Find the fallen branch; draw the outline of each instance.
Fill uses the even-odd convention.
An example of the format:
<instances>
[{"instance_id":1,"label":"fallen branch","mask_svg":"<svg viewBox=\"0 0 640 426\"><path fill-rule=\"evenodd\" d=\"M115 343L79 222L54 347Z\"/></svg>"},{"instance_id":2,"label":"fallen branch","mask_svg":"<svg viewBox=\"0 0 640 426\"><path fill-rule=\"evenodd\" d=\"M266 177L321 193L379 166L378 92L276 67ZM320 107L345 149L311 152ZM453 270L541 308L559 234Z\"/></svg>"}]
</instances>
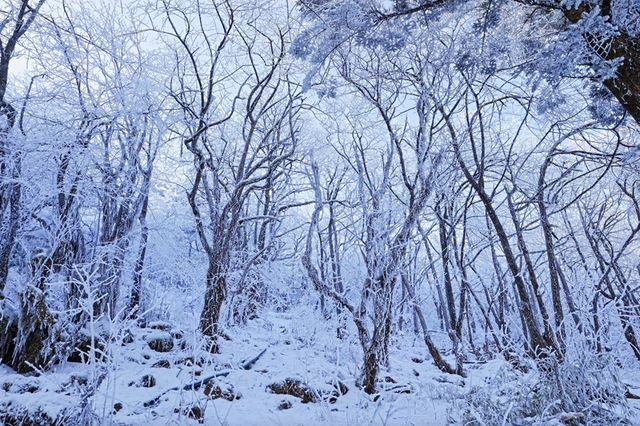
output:
<instances>
[{"instance_id":1,"label":"fallen branch","mask_svg":"<svg viewBox=\"0 0 640 426\"><path fill-rule=\"evenodd\" d=\"M156 397L148 401L143 404L144 407L156 407L159 403L161 398L170 392L184 390L197 390L211 381L219 377L225 377L229 375L232 370L226 370L209 376L181 387L177 386L166 390ZM241 364L241 369L250 370L255 364L266 352L266 348L255 357Z\"/></svg>"},{"instance_id":2,"label":"fallen branch","mask_svg":"<svg viewBox=\"0 0 640 426\"><path fill-rule=\"evenodd\" d=\"M255 364L266 352L267 348L266 348L260 352L257 356L248 361L246 361L242 364L241 368L245 370L250 370Z\"/></svg>"},{"instance_id":3,"label":"fallen branch","mask_svg":"<svg viewBox=\"0 0 640 426\"><path fill-rule=\"evenodd\" d=\"M628 399L640 400L640 395L635 394L633 393L627 388L625 392L625 397Z\"/></svg>"}]
</instances>

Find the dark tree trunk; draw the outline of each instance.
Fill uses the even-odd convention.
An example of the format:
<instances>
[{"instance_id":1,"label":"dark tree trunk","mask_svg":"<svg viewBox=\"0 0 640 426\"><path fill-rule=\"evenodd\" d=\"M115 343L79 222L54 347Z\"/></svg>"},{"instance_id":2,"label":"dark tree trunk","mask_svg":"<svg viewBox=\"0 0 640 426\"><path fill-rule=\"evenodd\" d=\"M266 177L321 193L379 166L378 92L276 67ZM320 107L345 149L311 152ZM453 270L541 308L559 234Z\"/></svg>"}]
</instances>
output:
<instances>
[{"instance_id":1,"label":"dark tree trunk","mask_svg":"<svg viewBox=\"0 0 640 426\"><path fill-rule=\"evenodd\" d=\"M535 356L539 356L539 351L554 348L553 342L541 333L538 327L532 308L532 304L528 293L526 284L524 280L511 246L507 233L493 205L489 196L485 191L481 184L476 180L465 164L461 156L455 131L449 121L448 125L454 141L455 154L459 164L466 178L480 199L484 207L490 221L495 231L513 279L522 307L522 315L531 340L530 344L533 350Z\"/></svg>"},{"instance_id":2,"label":"dark tree trunk","mask_svg":"<svg viewBox=\"0 0 640 426\"><path fill-rule=\"evenodd\" d=\"M546 306L542 297L542 293L528 247L524 238L524 234L513 202L511 193L509 193L507 197L510 214L515 228L518 246L523 256L529 277L529 282L533 290L533 299L537 302L537 306L541 315L543 323L545 339L549 340L553 339L554 334L550 324L549 315Z\"/></svg>"},{"instance_id":3,"label":"dark tree trunk","mask_svg":"<svg viewBox=\"0 0 640 426\"><path fill-rule=\"evenodd\" d=\"M203 334L211 339L211 345L209 349L211 353L218 353L219 349L217 341L219 326L220 315L227 291L225 273L220 269L219 264L216 260L209 261L209 268L207 274L207 287L205 295L204 304L200 319L200 329Z\"/></svg>"},{"instance_id":4,"label":"dark tree trunk","mask_svg":"<svg viewBox=\"0 0 640 426\"><path fill-rule=\"evenodd\" d=\"M449 328L448 333L455 327L457 322L455 300L453 290L453 286L450 271L450 258L449 251L451 228L446 226L449 219L448 210L448 206L444 206L441 213L438 217L440 246L444 280L444 285L447 304L447 313Z\"/></svg>"},{"instance_id":5,"label":"dark tree trunk","mask_svg":"<svg viewBox=\"0 0 640 426\"><path fill-rule=\"evenodd\" d=\"M420 307L415 299L415 292L412 286L408 281L403 280L402 282L412 302L415 314L422 329L424 342L437 368L446 373L451 374L457 374L462 375L462 371L452 368L442 357L438 349L432 340L425 318Z\"/></svg>"},{"instance_id":6,"label":"dark tree trunk","mask_svg":"<svg viewBox=\"0 0 640 426\"><path fill-rule=\"evenodd\" d=\"M372 394L376 392L376 385L379 368L379 362L378 358L379 348L372 343L364 355L363 372L363 381L362 385L365 392L369 394Z\"/></svg>"}]
</instances>

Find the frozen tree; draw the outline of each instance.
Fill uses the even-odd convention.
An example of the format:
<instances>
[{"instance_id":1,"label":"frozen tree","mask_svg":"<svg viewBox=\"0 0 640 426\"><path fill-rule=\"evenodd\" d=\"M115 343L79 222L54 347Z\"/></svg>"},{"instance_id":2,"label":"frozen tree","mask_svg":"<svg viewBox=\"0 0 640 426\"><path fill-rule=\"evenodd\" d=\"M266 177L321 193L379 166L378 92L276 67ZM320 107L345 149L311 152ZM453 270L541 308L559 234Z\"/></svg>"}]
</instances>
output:
<instances>
[{"instance_id":1,"label":"frozen tree","mask_svg":"<svg viewBox=\"0 0 640 426\"><path fill-rule=\"evenodd\" d=\"M35 20L45 0L31 2L25 1L13 1L4 5L5 8L0 26L2 41L0 48L0 109L4 118L0 135L0 237L0 298L4 297L3 293L6 283L10 259L20 220L20 206L21 188L20 184L21 160L21 152L17 149L19 142L19 133L24 131L22 125L23 116L28 100L28 93L21 106L16 106L9 91L9 79L10 65L13 58L19 41L27 32Z\"/></svg>"},{"instance_id":2,"label":"frozen tree","mask_svg":"<svg viewBox=\"0 0 640 426\"><path fill-rule=\"evenodd\" d=\"M240 13L231 3L226 2L206 7L197 3L179 6L164 1L167 31L177 41L175 73L170 95L182 111L184 117L177 130L181 134L183 146L193 155L194 173L187 196L194 217L198 238L208 259L207 283L200 323L201 333L211 338L211 351L216 352L220 317L235 264L234 251L240 242L239 234L254 221L264 221L260 232L259 253L266 250L266 233L269 222L277 219L270 210L271 200L263 200L263 212L256 215L246 208L258 194L270 194L276 182L284 177L289 160L295 152L299 122L297 116L302 104L297 88L287 81L287 65L283 61L287 46L286 31L277 27L269 32L238 24ZM240 63L227 54L232 48L242 53Z\"/></svg>"},{"instance_id":3,"label":"frozen tree","mask_svg":"<svg viewBox=\"0 0 640 426\"><path fill-rule=\"evenodd\" d=\"M47 38L32 68L36 76L29 85L36 113L24 118L24 127L31 129L24 148L34 151L24 163L25 170L49 178L23 184L31 197L23 202L22 231L18 234L20 256L26 258L18 270L19 285L12 289L11 302L17 307L16 334L4 349L21 368L31 368L28 364L38 365L67 356L89 318L116 317L121 307L119 293L126 270L125 258L136 238L135 230L139 219L146 214L153 160L162 137L163 127L150 82L142 72L145 56L134 50L142 41L137 34L125 31L128 20L108 31L113 22L100 22L105 31L100 32L97 17L86 15L86 10L78 9L70 10L66 4L54 11L39 28L39 33ZM81 305L89 295L96 300L89 312ZM81 278L84 273L95 278L86 289ZM48 157L54 167L42 169L41 162ZM105 49L104 46L120 46L121 50ZM59 335L65 336L65 342L56 341Z\"/></svg>"}]
</instances>

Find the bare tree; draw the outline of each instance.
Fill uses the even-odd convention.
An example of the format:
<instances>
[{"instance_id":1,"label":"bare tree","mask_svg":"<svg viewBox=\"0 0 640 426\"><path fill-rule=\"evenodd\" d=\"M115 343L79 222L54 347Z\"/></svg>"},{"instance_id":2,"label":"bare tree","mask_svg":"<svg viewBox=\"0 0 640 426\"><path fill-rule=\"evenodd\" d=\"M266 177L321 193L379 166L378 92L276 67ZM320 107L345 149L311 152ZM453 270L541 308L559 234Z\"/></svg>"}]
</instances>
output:
<instances>
[{"instance_id":1,"label":"bare tree","mask_svg":"<svg viewBox=\"0 0 640 426\"><path fill-rule=\"evenodd\" d=\"M273 186L273 180L280 177L279 171L293 154L297 145L298 115L301 105L298 90L286 81L286 67L283 63L286 47L286 33L277 29L273 35L253 27L239 27L236 21L236 10L229 2L213 3L211 10L205 10L198 2L192 10L180 9L165 0L164 7L170 35L177 40L181 59L176 64L177 77L173 80L171 96L184 113L185 123L182 132L184 145L193 156L194 172L192 186L187 195L196 224L197 234L208 260L204 305L200 318L200 331L211 340L210 350L218 351L217 338L222 307L227 295L239 230L255 219L246 216L247 204L251 197ZM222 65L223 53L231 43L232 33L235 38L233 46L241 51L249 66L241 65L236 70ZM217 113L219 98L217 91L224 91L225 87L233 93L231 102L227 102L228 112L222 116ZM208 18L214 18L220 34L217 39ZM204 54L199 47L204 44Z\"/></svg>"}]
</instances>

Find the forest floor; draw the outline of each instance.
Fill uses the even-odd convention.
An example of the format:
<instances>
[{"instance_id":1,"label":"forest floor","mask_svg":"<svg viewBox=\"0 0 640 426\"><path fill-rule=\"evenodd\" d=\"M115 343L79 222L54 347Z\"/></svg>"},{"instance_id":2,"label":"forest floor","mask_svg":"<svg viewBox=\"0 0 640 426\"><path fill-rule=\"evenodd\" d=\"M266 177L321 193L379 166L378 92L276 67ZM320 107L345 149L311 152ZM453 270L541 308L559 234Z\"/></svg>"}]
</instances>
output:
<instances>
[{"instance_id":1,"label":"forest floor","mask_svg":"<svg viewBox=\"0 0 640 426\"><path fill-rule=\"evenodd\" d=\"M194 336L170 324L160 322L148 323L145 328L133 327L121 335L121 340L109 348L110 362L89 364L68 362L38 376L22 376L0 365L0 410L11 414L4 419L7 424L61 424L85 424L91 415L102 424L129 425L179 425L183 424L232 425L431 425L462 424L475 417L464 400L472 392L492 386L493 380L510 367L501 359L467 364L465 378L440 373L428 358L422 341L411 332L392 341L389 368L381 372L381 383L378 395L368 395L355 386L362 353L357 342L336 339L334 324L304 312L268 314L245 325L226 330L230 340L221 340L221 354L209 355L193 349ZM640 393L640 373L627 371L623 380ZM632 417L640 419L640 404L631 400ZM92 389L91 383L100 383L96 390Z\"/></svg>"}]
</instances>

